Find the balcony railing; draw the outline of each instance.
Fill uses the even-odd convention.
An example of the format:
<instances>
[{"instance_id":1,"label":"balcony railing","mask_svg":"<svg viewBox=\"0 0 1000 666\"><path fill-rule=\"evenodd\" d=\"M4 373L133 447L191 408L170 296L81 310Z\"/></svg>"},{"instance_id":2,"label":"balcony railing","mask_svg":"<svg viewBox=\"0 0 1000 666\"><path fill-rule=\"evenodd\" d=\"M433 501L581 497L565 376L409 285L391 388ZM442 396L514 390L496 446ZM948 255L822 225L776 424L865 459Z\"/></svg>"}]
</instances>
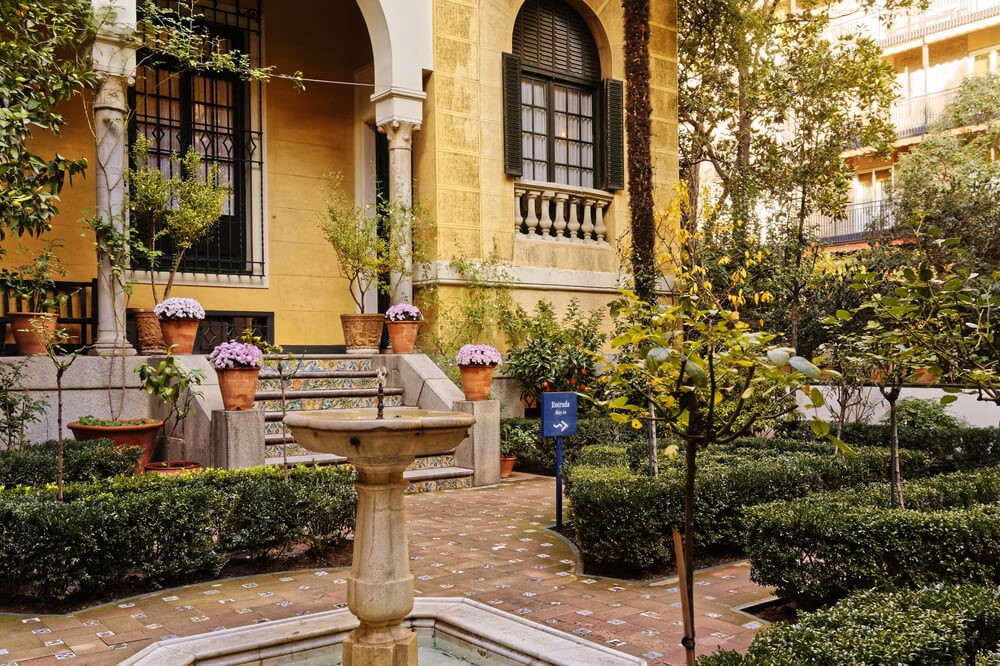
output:
<instances>
[{"instance_id":1,"label":"balcony railing","mask_svg":"<svg viewBox=\"0 0 1000 666\"><path fill-rule=\"evenodd\" d=\"M849 204L843 217L836 217L814 214L808 224L821 243L828 245L860 241L869 238L874 232L891 227L891 208L888 201L881 200L872 202Z\"/></svg>"},{"instance_id":2,"label":"balcony railing","mask_svg":"<svg viewBox=\"0 0 1000 666\"><path fill-rule=\"evenodd\" d=\"M545 240L608 245L607 227L603 216L614 195L606 191L531 181L517 181L514 186L515 202L515 230L521 240Z\"/></svg>"},{"instance_id":3,"label":"balcony railing","mask_svg":"<svg viewBox=\"0 0 1000 666\"><path fill-rule=\"evenodd\" d=\"M883 49L938 32L951 29L1000 15L1000 0L932 0L930 5L924 12L916 9L900 17L890 26L884 25L873 16L862 16L852 15L836 21L832 24L829 31L832 37L847 34L861 34L871 37Z\"/></svg>"},{"instance_id":4,"label":"balcony railing","mask_svg":"<svg viewBox=\"0 0 1000 666\"><path fill-rule=\"evenodd\" d=\"M903 138L926 134L930 126L940 118L946 109L955 99L957 88L953 88L942 92L917 97L897 99L893 106L892 114L898 137Z\"/></svg>"}]
</instances>

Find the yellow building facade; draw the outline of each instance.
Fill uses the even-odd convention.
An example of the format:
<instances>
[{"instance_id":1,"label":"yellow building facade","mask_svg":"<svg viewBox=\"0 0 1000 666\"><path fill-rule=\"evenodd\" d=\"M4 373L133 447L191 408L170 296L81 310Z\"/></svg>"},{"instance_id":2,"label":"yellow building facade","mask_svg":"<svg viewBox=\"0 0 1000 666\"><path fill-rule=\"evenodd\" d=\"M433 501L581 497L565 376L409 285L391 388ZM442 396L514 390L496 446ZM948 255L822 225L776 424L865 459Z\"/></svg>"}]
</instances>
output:
<instances>
[{"instance_id":1,"label":"yellow building facade","mask_svg":"<svg viewBox=\"0 0 1000 666\"><path fill-rule=\"evenodd\" d=\"M201 351L250 322L294 351L338 351L343 341L338 315L356 311L346 280L339 278L336 255L319 230L331 173L343 174L343 186L357 205L373 204L379 195L423 211L413 234L423 239L427 261L397 288L393 300L413 300L432 288L443 298L465 298L464 279L450 261L494 261L506 268L516 301L529 306L542 297L562 306L574 297L586 308L604 307L624 280L620 251L628 228L622 99L613 89L624 79L624 35L621 2L598 0L378 0L339 1L220 0L198 4L203 24L260 64L275 67L269 83L249 83L218 75L171 72L169 63L156 68L118 38L135 26L136 8L128 2L113 2L115 20L102 27L94 50L99 90L65 109L68 122L61 137L38 137L39 149L90 159L87 178L67 187L50 238L62 239L66 281L100 279L93 235L79 221L96 212L113 215L124 194L122 178L113 178L136 135L149 137L157 164L169 169L169 155L192 147L219 166L232 191L213 237L187 254L171 295L197 298L210 314L200 342ZM663 206L677 178L676 6L673 0L651 1L654 199ZM115 347L113 325L122 299L99 285L100 334L107 347ZM152 307L148 270L134 263L127 308ZM6 263L19 263L14 246L41 247L35 240L8 239ZM304 91L282 76L297 71L306 78ZM368 312L383 309L389 302L367 295ZM504 71L505 54L517 58L521 68ZM97 13L106 10L107 0L94 0ZM617 149L620 164L607 166Z\"/></svg>"}]
</instances>

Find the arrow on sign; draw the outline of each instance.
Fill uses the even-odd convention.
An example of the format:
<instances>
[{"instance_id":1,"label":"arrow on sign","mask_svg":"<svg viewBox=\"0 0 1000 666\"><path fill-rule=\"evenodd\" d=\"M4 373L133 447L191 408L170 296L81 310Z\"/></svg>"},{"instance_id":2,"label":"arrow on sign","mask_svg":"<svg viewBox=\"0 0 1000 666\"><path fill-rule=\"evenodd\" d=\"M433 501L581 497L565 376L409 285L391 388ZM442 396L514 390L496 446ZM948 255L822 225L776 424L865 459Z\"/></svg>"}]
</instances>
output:
<instances>
[{"instance_id":1,"label":"arrow on sign","mask_svg":"<svg viewBox=\"0 0 1000 666\"><path fill-rule=\"evenodd\" d=\"M558 431L563 431L569 427L569 424L565 421L564 420L559 423L552 426L555 429L560 430Z\"/></svg>"}]
</instances>

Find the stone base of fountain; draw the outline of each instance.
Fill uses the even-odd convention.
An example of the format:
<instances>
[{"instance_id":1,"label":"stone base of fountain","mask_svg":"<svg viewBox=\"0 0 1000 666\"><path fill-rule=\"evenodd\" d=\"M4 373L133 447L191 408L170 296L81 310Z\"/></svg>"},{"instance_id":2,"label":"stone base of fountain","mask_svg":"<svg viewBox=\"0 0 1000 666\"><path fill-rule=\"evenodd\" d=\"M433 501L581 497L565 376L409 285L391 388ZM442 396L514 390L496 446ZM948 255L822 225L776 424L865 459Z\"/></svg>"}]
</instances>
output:
<instances>
[{"instance_id":1,"label":"stone base of fountain","mask_svg":"<svg viewBox=\"0 0 1000 666\"><path fill-rule=\"evenodd\" d=\"M413 610L402 625L417 635L422 653L443 654L442 663L487 664L491 666L509 666L519 664L562 666L643 666L646 661L463 598L415 599ZM205 664L216 666L282 665L295 666L340 664L343 641L359 626L358 620L345 609L188 637L166 640L149 646L121 664L132 666L183 666Z\"/></svg>"}]
</instances>

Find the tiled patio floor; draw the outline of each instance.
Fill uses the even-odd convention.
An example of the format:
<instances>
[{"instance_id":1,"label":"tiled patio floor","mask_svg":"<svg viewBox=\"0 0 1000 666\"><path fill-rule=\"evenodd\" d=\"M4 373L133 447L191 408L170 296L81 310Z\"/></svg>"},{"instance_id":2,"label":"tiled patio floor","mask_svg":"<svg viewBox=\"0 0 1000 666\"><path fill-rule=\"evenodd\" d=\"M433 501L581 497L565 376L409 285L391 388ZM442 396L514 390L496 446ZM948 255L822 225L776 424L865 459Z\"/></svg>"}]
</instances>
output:
<instances>
[{"instance_id":1,"label":"tiled patio floor","mask_svg":"<svg viewBox=\"0 0 1000 666\"><path fill-rule=\"evenodd\" d=\"M467 597L644 658L651 664L683 664L678 594L673 580L644 585L576 574L577 557L567 543L547 529L555 521L554 479L517 474L497 487L407 496L411 562L418 595ZM195 634L346 606L346 569L314 569L203 583L159 592L62 616L0 615L0 664L113 664L161 638ZM717 647L745 650L761 622L732 608L764 599L770 592L751 583L746 563L735 563L697 573L695 590L698 654L711 652Z\"/></svg>"}]
</instances>

